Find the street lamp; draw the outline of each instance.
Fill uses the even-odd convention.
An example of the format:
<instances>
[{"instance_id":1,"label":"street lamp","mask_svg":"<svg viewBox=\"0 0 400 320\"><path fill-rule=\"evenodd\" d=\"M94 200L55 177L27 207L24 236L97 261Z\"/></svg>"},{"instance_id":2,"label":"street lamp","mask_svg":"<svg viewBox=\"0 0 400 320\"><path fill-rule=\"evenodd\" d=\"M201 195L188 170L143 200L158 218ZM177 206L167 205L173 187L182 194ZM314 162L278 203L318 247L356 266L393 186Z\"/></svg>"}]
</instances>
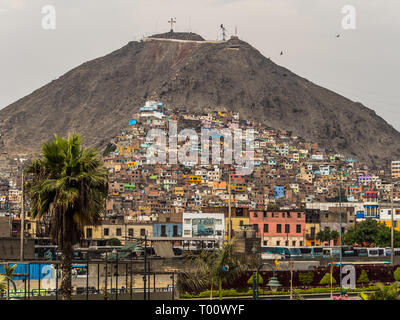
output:
<instances>
[{"instance_id":1,"label":"street lamp","mask_svg":"<svg viewBox=\"0 0 400 320\"><path fill-rule=\"evenodd\" d=\"M258 300L258 277L261 267L265 265L269 267L270 267L273 272L273 275L267 285L270 287L273 292L276 292L277 290L281 285L278 280L276 275L276 271L274 267L271 264L267 263L262 263L258 266L257 271L255 276L256 280L254 284L254 273L253 276L253 298L254 300Z\"/></svg>"}]
</instances>

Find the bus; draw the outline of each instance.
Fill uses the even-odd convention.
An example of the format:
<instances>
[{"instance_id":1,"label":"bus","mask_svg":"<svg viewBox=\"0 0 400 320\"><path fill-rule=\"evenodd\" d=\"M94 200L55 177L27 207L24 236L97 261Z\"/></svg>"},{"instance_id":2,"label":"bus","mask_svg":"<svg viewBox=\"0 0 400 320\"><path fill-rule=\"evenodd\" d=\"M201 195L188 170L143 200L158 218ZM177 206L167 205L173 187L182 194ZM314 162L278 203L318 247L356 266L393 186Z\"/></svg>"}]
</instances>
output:
<instances>
[{"instance_id":1,"label":"bus","mask_svg":"<svg viewBox=\"0 0 400 320\"><path fill-rule=\"evenodd\" d=\"M355 255L359 257L368 257L368 252L367 248L354 248Z\"/></svg>"},{"instance_id":2,"label":"bus","mask_svg":"<svg viewBox=\"0 0 400 320\"><path fill-rule=\"evenodd\" d=\"M54 260L56 260L57 256L57 250L58 246L56 245L35 245L35 259Z\"/></svg>"},{"instance_id":3,"label":"bus","mask_svg":"<svg viewBox=\"0 0 400 320\"><path fill-rule=\"evenodd\" d=\"M318 258L323 256L323 247L319 247L315 246L317 247L311 247L312 249L312 253L314 258Z\"/></svg>"},{"instance_id":4,"label":"bus","mask_svg":"<svg viewBox=\"0 0 400 320\"><path fill-rule=\"evenodd\" d=\"M277 246L275 247L261 247L261 253L262 259L280 259L297 258L301 258L302 256L300 249L297 247L283 247Z\"/></svg>"}]
</instances>

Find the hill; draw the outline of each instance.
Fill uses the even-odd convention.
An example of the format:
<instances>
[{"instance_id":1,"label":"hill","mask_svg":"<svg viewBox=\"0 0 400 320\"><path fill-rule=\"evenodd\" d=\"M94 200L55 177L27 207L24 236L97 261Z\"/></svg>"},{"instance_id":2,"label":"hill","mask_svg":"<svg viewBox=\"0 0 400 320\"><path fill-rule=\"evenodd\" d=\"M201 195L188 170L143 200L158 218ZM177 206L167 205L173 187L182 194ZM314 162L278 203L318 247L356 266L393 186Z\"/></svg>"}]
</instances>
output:
<instances>
[{"instance_id":1,"label":"hill","mask_svg":"<svg viewBox=\"0 0 400 320\"><path fill-rule=\"evenodd\" d=\"M116 51L83 64L0 111L0 132L4 150L11 154L24 153L37 153L41 143L51 138L54 133L65 135L72 130L81 133L87 144L102 148L127 125L128 120L146 100L153 98L160 99L167 105L185 106L188 110L199 111L218 106L240 113L241 118L256 119L271 128L286 129L310 141L316 142L327 149L344 153L376 167L388 166L390 160L400 158L400 133L370 109L309 81L276 64L246 42L236 39L223 42L207 41L195 34L175 34L169 33L148 38L143 41L133 41Z\"/></svg>"}]
</instances>

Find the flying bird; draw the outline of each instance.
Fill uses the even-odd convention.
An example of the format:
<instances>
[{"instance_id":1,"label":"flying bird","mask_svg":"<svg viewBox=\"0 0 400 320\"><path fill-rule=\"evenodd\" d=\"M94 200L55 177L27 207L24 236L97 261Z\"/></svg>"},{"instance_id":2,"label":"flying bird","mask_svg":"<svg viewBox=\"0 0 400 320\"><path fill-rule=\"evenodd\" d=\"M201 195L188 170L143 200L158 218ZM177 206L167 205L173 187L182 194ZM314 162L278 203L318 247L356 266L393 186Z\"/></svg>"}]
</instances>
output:
<instances>
[{"instance_id":1,"label":"flying bird","mask_svg":"<svg viewBox=\"0 0 400 320\"><path fill-rule=\"evenodd\" d=\"M336 37L338 38L342 35L339 34L337 34Z\"/></svg>"},{"instance_id":2,"label":"flying bird","mask_svg":"<svg viewBox=\"0 0 400 320\"><path fill-rule=\"evenodd\" d=\"M281 51L280 55L283 55L283 51Z\"/></svg>"}]
</instances>

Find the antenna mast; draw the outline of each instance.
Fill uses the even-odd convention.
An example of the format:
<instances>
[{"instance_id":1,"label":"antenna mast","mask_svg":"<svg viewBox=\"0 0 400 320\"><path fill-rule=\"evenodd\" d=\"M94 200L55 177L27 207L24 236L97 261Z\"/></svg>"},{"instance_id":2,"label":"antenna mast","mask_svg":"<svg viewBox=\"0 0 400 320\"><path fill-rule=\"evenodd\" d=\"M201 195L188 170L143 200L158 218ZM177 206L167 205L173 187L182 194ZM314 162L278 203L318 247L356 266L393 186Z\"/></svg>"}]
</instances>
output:
<instances>
[{"instance_id":1,"label":"antenna mast","mask_svg":"<svg viewBox=\"0 0 400 320\"><path fill-rule=\"evenodd\" d=\"M222 23L220 27L222 31L222 37L224 42L226 39L226 32L225 34L226 30L226 29L223 25Z\"/></svg>"}]
</instances>

